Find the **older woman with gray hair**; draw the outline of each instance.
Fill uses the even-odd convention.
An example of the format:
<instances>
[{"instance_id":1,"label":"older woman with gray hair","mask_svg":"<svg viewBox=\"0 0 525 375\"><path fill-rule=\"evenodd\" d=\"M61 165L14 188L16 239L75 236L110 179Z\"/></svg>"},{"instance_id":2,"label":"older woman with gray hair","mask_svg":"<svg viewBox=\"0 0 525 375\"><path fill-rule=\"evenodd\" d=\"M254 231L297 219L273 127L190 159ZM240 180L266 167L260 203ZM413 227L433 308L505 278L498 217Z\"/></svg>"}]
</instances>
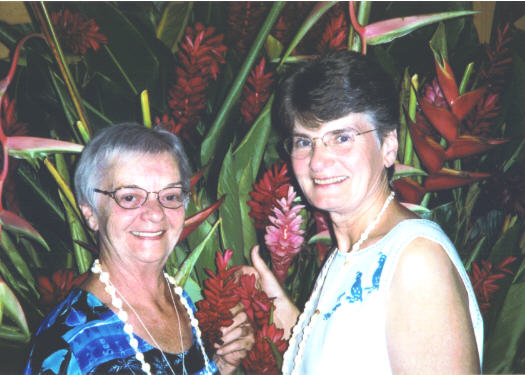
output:
<instances>
[{"instance_id":1,"label":"older woman with gray hair","mask_svg":"<svg viewBox=\"0 0 525 375\"><path fill-rule=\"evenodd\" d=\"M80 287L73 289L66 299L49 314L37 332L25 374L74 374L116 373L123 374L224 374L233 373L253 344L254 337L246 315L241 306L233 308L233 325L222 328L223 342L212 359L208 358L194 314L195 308L189 297L163 269L182 232L189 191L190 168L180 140L174 135L162 130L152 130L136 124L118 124L105 129L87 145L80 158L75 175L76 194L81 211L89 227L97 233L100 258L94 261L89 277Z\"/></svg>"}]
</instances>

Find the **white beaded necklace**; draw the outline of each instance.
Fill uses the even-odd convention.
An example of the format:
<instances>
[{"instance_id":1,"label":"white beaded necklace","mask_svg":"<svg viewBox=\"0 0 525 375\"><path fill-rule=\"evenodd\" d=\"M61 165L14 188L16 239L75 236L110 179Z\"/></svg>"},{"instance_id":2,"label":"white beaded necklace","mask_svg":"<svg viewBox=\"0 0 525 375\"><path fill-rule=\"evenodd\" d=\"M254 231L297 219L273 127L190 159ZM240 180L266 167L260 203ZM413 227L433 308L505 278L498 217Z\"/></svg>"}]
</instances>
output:
<instances>
[{"instance_id":1,"label":"white beaded necklace","mask_svg":"<svg viewBox=\"0 0 525 375\"><path fill-rule=\"evenodd\" d=\"M291 371L291 375L296 375L301 367L302 359L306 344L305 344L312 330L314 323L321 314L317 306L321 292L329 269L337 251L338 250L334 250L325 264L322 269L310 298L306 303L303 312L300 316L297 323L294 328L289 343L288 348L283 357L283 374L285 372L293 360L293 366ZM383 215L396 193L391 192L377 216L368 226L361 235L359 240L353 244L351 251L345 254L345 261L344 266L349 265L349 255L357 252L362 244L368 237ZM292 358L295 345L302 326L310 315L308 324L304 328L295 358ZM310 313L316 308L314 314Z\"/></svg>"},{"instance_id":2,"label":"white beaded necklace","mask_svg":"<svg viewBox=\"0 0 525 375\"><path fill-rule=\"evenodd\" d=\"M117 292L121 296L124 301L134 313L156 347L160 351L162 356L173 374L175 373L164 353L151 334L134 308L115 287L110 280L108 272L102 270L101 265L99 260L96 258L90 270L95 274L99 274L99 279L105 286L105 290L111 297L111 303L118 311L117 316L124 324L124 331L128 334L130 346L134 349L136 358L141 364L141 368L146 374L151 375L151 365L145 361L144 356L138 349L138 340L133 337L133 326L127 322L128 318L127 312L122 309L123 301L117 296ZM175 291L186 310L192 326L195 331L197 342L198 343L204 359L207 374L213 374L211 367L202 342L200 329L198 325L198 321L195 317L191 308L183 295L183 289L176 285L175 279L164 271L164 276L168 284L171 298L175 310L179 321L179 331L181 343L181 350L183 349L182 344L182 336L180 318L175 302L171 286L173 286ZM184 351L182 361L184 374L187 374L184 361Z\"/></svg>"}]
</instances>

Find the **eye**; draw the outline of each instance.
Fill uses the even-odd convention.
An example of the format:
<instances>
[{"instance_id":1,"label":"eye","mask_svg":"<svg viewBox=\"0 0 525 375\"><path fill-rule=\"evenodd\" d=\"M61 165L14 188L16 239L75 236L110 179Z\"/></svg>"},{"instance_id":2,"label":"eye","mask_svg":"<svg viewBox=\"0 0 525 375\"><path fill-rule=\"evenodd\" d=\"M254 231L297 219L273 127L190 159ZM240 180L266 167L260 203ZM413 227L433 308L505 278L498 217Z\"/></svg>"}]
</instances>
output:
<instances>
[{"instance_id":1,"label":"eye","mask_svg":"<svg viewBox=\"0 0 525 375\"><path fill-rule=\"evenodd\" d=\"M310 148L312 144L312 141L308 138L300 137L296 137L294 138L293 139L293 148L295 149Z\"/></svg>"},{"instance_id":2,"label":"eye","mask_svg":"<svg viewBox=\"0 0 525 375\"><path fill-rule=\"evenodd\" d=\"M351 143L353 139L352 135L349 133L342 133L335 136L335 142L339 144L342 144Z\"/></svg>"},{"instance_id":3,"label":"eye","mask_svg":"<svg viewBox=\"0 0 525 375\"><path fill-rule=\"evenodd\" d=\"M338 131L340 132L335 132L330 134L328 138L328 142L330 145L337 146L348 146L352 145L353 141L354 141L355 135L353 132L349 131Z\"/></svg>"},{"instance_id":4,"label":"eye","mask_svg":"<svg viewBox=\"0 0 525 375\"><path fill-rule=\"evenodd\" d=\"M169 189L162 192L161 193L160 197L161 201L169 203L169 202L173 203L174 202L182 202L184 199L182 190L178 188L173 188L175 189Z\"/></svg>"}]
</instances>

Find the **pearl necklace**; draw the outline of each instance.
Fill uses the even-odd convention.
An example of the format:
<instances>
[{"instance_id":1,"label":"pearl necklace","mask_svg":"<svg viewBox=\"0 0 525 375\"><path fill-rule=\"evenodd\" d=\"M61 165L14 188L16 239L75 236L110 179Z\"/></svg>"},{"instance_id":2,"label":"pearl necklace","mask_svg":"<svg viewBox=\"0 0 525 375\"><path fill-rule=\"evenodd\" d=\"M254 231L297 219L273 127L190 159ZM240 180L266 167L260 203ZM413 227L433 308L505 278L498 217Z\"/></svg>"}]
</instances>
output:
<instances>
[{"instance_id":1,"label":"pearl necklace","mask_svg":"<svg viewBox=\"0 0 525 375\"><path fill-rule=\"evenodd\" d=\"M137 318L149 336L153 343L160 352L173 374L175 375L175 372L171 366L164 353L145 325L136 311L127 301L122 294L115 287L110 280L108 272L102 270L101 265L99 260L96 258L90 270L95 274L99 274L99 279L105 286L105 290L111 297L111 303L117 310L117 316L124 324L124 331L128 334L130 346L134 349L136 358L141 364L141 368L146 374L151 375L151 365L145 361L144 356L138 349L138 340L133 337L133 326L127 322L128 318L127 312L122 309L123 301L117 296L117 292L129 307L135 314ZM179 313L174 300L171 286L173 286L175 291L189 316L191 325L195 331L197 342L198 343L204 359L207 374L213 374L201 337L201 332L198 325L198 321L195 317L192 310L183 294L183 289L177 285L175 279L164 271L164 276L169 286L170 293L175 310L179 319L179 330L181 342L181 351L182 349L182 338ZM183 353L183 371L186 373Z\"/></svg>"},{"instance_id":2,"label":"pearl necklace","mask_svg":"<svg viewBox=\"0 0 525 375\"><path fill-rule=\"evenodd\" d=\"M283 374L287 369L293 360L293 366L291 371L291 375L296 375L301 367L302 359L306 344L305 344L312 330L315 322L321 314L317 306L319 299L322 290L331 264L338 250L334 250L324 265L318 278L310 298L305 305L303 313L301 314L290 338L288 348L283 357ZM377 216L368 226L361 235L359 240L353 245L351 251L345 254L345 268L349 263L349 255L358 251L363 242L367 240L369 235L381 218L396 194L391 192ZM300 332L308 316L310 316L308 323L303 330L303 334L299 342L297 353L295 359L291 356ZM315 307L315 311L312 315L311 313Z\"/></svg>"}]
</instances>

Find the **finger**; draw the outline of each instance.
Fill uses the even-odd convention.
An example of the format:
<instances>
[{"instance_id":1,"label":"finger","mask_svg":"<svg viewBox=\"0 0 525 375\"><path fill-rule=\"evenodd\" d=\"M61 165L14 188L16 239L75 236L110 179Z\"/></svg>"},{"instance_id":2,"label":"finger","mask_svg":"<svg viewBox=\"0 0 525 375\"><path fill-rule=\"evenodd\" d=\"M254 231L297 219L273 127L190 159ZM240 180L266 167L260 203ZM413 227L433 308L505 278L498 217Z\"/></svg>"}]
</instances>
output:
<instances>
[{"instance_id":1,"label":"finger","mask_svg":"<svg viewBox=\"0 0 525 375\"><path fill-rule=\"evenodd\" d=\"M251 328L251 325L247 315L243 309L235 315L232 320L233 320L232 324L226 327L221 327L220 329L222 333L222 341L227 342L237 339L234 335L237 329L242 326L247 326Z\"/></svg>"},{"instance_id":2,"label":"finger","mask_svg":"<svg viewBox=\"0 0 525 375\"><path fill-rule=\"evenodd\" d=\"M252 263L254 267L259 273L262 277L263 276L267 275L272 272L270 270L262 258L260 257L259 252L259 246L257 245L252 248L251 255L251 257Z\"/></svg>"},{"instance_id":3,"label":"finger","mask_svg":"<svg viewBox=\"0 0 525 375\"><path fill-rule=\"evenodd\" d=\"M255 340L253 332L253 328L249 324L245 324L236 328L227 334L223 336L223 340L224 344L220 345L214 345L218 349L216 354L226 354L235 352L243 350L248 351L253 347Z\"/></svg>"}]
</instances>

